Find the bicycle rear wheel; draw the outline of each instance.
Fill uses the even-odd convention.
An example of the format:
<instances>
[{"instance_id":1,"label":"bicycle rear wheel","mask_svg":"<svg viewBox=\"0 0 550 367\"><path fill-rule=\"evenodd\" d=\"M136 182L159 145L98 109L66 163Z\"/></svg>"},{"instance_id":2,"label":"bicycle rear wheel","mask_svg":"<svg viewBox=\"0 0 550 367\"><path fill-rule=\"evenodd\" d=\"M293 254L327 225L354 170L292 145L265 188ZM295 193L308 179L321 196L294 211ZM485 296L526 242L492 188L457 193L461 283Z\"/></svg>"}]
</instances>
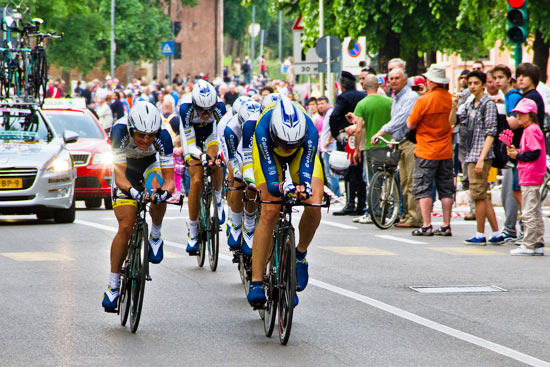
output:
<instances>
[{"instance_id":1,"label":"bicycle rear wheel","mask_svg":"<svg viewBox=\"0 0 550 367\"><path fill-rule=\"evenodd\" d=\"M240 277L244 288L246 296L248 296L250 286L251 272L251 257L246 255L242 253L240 254L239 255L239 266L238 264Z\"/></svg>"},{"instance_id":2,"label":"bicycle rear wheel","mask_svg":"<svg viewBox=\"0 0 550 367\"><path fill-rule=\"evenodd\" d=\"M374 223L379 229L388 229L394 224L399 214L400 206L400 194L396 179L393 174L387 171L379 171L375 173L369 186L368 200L369 212Z\"/></svg>"},{"instance_id":3,"label":"bicycle rear wheel","mask_svg":"<svg viewBox=\"0 0 550 367\"><path fill-rule=\"evenodd\" d=\"M119 307L119 311L121 323L122 326L125 326L128 318L130 307L131 290L132 288L130 279L128 275L129 265L128 259L126 259L123 267L121 270L121 282L120 286Z\"/></svg>"},{"instance_id":4,"label":"bicycle rear wheel","mask_svg":"<svg viewBox=\"0 0 550 367\"><path fill-rule=\"evenodd\" d=\"M279 272L279 286L278 303L279 325L279 340L282 345L286 345L289 339L291 330L294 306L294 302L296 294L296 258L295 249L294 230L290 227L284 234L280 253Z\"/></svg>"},{"instance_id":5,"label":"bicycle rear wheel","mask_svg":"<svg viewBox=\"0 0 550 367\"><path fill-rule=\"evenodd\" d=\"M266 307L263 311L263 316L261 311L260 316L264 321L264 329L266 337L271 337L274 329L276 315L277 311L278 295L279 294L277 276L277 263L278 259L276 257L277 251L274 249L272 253L268 264L267 273L264 282L267 286L267 300ZM275 240L273 246L278 246Z\"/></svg>"},{"instance_id":6,"label":"bicycle rear wheel","mask_svg":"<svg viewBox=\"0 0 550 367\"><path fill-rule=\"evenodd\" d=\"M211 271L216 271L218 263L219 251L219 230L220 230L218 217L217 204L215 198L209 193L210 199L210 210L212 211L212 215L209 218L208 247L207 245L209 263Z\"/></svg>"},{"instance_id":7,"label":"bicycle rear wheel","mask_svg":"<svg viewBox=\"0 0 550 367\"><path fill-rule=\"evenodd\" d=\"M143 223L141 230L139 232L137 245L135 249L131 267L133 270L132 276L134 277L132 293L130 300L131 304L130 311L130 324L132 333L136 333L139 323L142 309L144 294L145 282L148 271L148 231L147 224Z\"/></svg>"}]
</instances>

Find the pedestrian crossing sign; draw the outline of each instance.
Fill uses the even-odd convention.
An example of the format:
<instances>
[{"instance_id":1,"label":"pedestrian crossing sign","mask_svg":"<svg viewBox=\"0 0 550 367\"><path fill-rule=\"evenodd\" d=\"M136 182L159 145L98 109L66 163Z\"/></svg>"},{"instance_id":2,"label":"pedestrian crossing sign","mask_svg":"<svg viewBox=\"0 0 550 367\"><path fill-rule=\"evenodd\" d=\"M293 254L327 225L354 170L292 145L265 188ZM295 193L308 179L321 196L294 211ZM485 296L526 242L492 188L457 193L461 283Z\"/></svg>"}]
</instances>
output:
<instances>
[{"instance_id":1,"label":"pedestrian crossing sign","mask_svg":"<svg viewBox=\"0 0 550 367\"><path fill-rule=\"evenodd\" d=\"M174 53L174 41L163 41L161 45L161 54L164 55L173 55Z\"/></svg>"}]
</instances>

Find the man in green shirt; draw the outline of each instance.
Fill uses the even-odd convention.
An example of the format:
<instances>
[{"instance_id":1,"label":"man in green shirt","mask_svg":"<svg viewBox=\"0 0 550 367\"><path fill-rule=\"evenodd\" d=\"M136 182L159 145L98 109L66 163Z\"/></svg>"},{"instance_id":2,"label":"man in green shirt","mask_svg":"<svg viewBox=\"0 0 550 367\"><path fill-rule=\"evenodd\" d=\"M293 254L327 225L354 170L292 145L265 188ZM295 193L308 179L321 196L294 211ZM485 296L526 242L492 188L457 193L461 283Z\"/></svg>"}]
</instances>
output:
<instances>
[{"instance_id":1,"label":"man in green shirt","mask_svg":"<svg viewBox=\"0 0 550 367\"><path fill-rule=\"evenodd\" d=\"M391 119L391 110L392 100L385 96L378 94L378 78L374 75L367 75L364 84L367 95L357 105L353 114L349 114L348 118L355 123L355 134L356 148L353 159L354 165L361 161L361 154L363 154L363 161L365 165L363 172L363 179L368 186L374 173L367 160L368 152L373 146L371 144L371 139L380 129L384 125ZM373 223L368 216L368 208L364 216L356 219L355 221L361 223ZM376 146L385 146L380 143Z\"/></svg>"}]
</instances>

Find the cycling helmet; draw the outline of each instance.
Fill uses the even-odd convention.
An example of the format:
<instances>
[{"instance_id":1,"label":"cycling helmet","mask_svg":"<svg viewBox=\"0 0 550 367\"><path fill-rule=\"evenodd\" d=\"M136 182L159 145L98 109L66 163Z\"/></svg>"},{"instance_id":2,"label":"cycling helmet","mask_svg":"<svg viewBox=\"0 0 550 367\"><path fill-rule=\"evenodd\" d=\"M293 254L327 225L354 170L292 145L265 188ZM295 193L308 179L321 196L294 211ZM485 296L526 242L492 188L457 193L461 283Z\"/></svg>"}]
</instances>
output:
<instances>
[{"instance_id":1,"label":"cycling helmet","mask_svg":"<svg viewBox=\"0 0 550 367\"><path fill-rule=\"evenodd\" d=\"M128 117L128 125L131 136L136 131L147 134L155 133L159 133L162 125L162 121L160 112L152 103L144 101L139 101L131 108Z\"/></svg>"},{"instance_id":2,"label":"cycling helmet","mask_svg":"<svg viewBox=\"0 0 550 367\"><path fill-rule=\"evenodd\" d=\"M270 128L270 135L273 142L278 146L288 149L293 149L297 148L302 144L306 137L306 125L307 121L304 112L287 97L281 96L273 108L271 117Z\"/></svg>"},{"instance_id":3,"label":"cycling helmet","mask_svg":"<svg viewBox=\"0 0 550 367\"><path fill-rule=\"evenodd\" d=\"M215 89L211 84L204 80L198 80L194 86L192 90L192 102L195 108L204 111L214 110L213 109L217 102L217 93Z\"/></svg>"},{"instance_id":4,"label":"cycling helmet","mask_svg":"<svg viewBox=\"0 0 550 367\"><path fill-rule=\"evenodd\" d=\"M261 104L261 108L260 109L262 113L266 107L275 102L280 98L280 94L278 93L271 93L264 98Z\"/></svg>"},{"instance_id":5,"label":"cycling helmet","mask_svg":"<svg viewBox=\"0 0 550 367\"><path fill-rule=\"evenodd\" d=\"M246 96L239 96L235 101L232 106L232 111L233 115L237 114L245 102L252 101L252 100L250 97Z\"/></svg>"},{"instance_id":6,"label":"cycling helmet","mask_svg":"<svg viewBox=\"0 0 550 367\"><path fill-rule=\"evenodd\" d=\"M253 101L248 101L241 107L238 113L238 120L240 125L244 124L246 121L254 119L256 120L259 118L260 114L260 106L257 102Z\"/></svg>"}]
</instances>

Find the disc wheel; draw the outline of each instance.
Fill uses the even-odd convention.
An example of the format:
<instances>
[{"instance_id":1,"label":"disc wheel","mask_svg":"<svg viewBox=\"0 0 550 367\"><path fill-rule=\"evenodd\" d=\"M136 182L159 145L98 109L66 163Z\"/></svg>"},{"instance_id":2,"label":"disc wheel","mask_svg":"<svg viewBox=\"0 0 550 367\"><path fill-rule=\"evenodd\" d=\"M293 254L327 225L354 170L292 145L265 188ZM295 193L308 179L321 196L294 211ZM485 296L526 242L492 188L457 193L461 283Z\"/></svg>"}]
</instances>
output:
<instances>
[{"instance_id":1,"label":"disc wheel","mask_svg":"<svg viewBox=\"0 0 550 367\"><path fill-rule=\"evenodd\" d=\"M282 345L286 345L289 339L292 325L294 302L296 294L296 261L294 237L294 232L290 229L284 234L280 257L279 274L278 312L279 318L278 322L279 326L279 340Z\"/></svg>"},{"instance_id":2,"label":"disc wheel","mask_svg":"<svg viewBox=\"0 0 550 367\"><path fill-rule=\"evenodd\" d=\"M380 171L375 173L369 186L368 202L369 206L369 212L374 224L381 229L388 229L394 224L399 214L400 206L400 194L396 179L392 173L385 171Z\"/></svg>"},{"instance_id":3,"label":"disc wheel","mask_svg":"<svg viewBox=\"0 0 550 367\"><path fill-rule=\"evenodd\" d=\"M275 257L277 252L274 252L271 257L268 266L266 278L264 282L266 285L266 289L267 301L265 310L259 310L264 312L262 318L262 312L260 312L260 316L264 321L264 329L266 337L271 337L274 329L275 321L277 310L278 297L278 293L276 277L277 272L276 261ZM273 246L278 246L275 242Z\"/></svg>"},{"instance_id":4,"label":"disc wheel","mask_svg":"<svg viewBox=\"0 0 550 367\"><path fill-rule=\"evenodd\" d=\"M220 227L218 217L217 204L215 199L210 195L210 201L211 205L210 207L212 215L210 216L209 225L209 229L207 235L208 239L207 244L208 255L209 263L211 271L216 271L218 265L219 251L219 235Z\"/></svg>"},{"instance_id":5,"label":"disc wheel","mask_svg":"<svg viewBox=\"0 0 550 367\"><path fill-rule=\"evenodd\" d=\"M135 278L135 279L132 283L131 297L129 297L131 303L130 308L130 322L131 332L135 333L139 325L143 302L146 276L148 273L148 237L147 224L144 223L139 235L138 242L138 248L135 249L133 260L131 260L131 267L132 271L131 276Z\"/></svg>"}]
</instances>

